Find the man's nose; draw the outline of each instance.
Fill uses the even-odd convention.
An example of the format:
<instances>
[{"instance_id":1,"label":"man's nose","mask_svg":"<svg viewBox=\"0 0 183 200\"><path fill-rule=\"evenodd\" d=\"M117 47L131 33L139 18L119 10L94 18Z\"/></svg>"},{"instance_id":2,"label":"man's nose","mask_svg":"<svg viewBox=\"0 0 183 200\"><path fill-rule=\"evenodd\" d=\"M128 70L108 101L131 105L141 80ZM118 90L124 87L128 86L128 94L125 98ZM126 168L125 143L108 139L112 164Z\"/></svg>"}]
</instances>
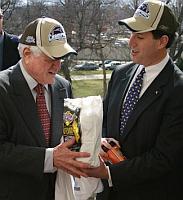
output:
<instances>
[{"instance_id":1,"label":"man's nose","mask_svg":"<svg viewBox=\"0 0 183 200\"><path fill-rule=\"evenodd\" d=\"M135 35L133 34L131 34L129 41L129 46L131 47L135 46L136 42Z\"/></svg>"},{"instance_id":2,"label":"man's nose","mask_svg":"<svg viewBox=\"0 0 183 200\"><path fill-rule=\"evenodd\" d=\"M56 69L60 69L61 65L61 61L59 60L53 60L52 66Z\"/></svg>"}]
</instances>

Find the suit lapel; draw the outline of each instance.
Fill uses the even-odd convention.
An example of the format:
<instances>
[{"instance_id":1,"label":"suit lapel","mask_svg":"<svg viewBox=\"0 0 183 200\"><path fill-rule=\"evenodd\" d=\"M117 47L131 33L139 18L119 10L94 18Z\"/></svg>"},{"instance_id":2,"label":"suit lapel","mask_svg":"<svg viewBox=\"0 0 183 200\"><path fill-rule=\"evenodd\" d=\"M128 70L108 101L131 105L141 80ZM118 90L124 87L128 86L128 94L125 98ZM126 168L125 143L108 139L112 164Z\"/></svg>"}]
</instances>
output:
<instances>
[{"instance_id":1,"label":"suit lapel","mask_svg":"<svg viewBox=\"0 0 183 200\"><path fill-rule=\"evenodd\" d=\"M119 87L123 86L124 87L123 90L124 88L123 92L124 91L122 94L122 98L123 96L122 100L122 102L124 98L128 88L132 80L137 69L139 65L136 64L134 67L130 67L128 71L125 73L125 77L123 78L122 76L121 81L121 82Z\"/></svg>"},{"instance_id":2,"label":"suit lapel","mask_svg":"<svg viewBox=\"0 0 183 200\"><path fill-rule=\"evenodd\" d=\"M163 91L163 87L167 85L171 72L173 69L167 64L165 67L147 89L138 102L135 109L130 117L126 126L124 134L121 135L122 139L126 139L125 138L129 133L132 128L136 122L136 121L145 110L158 98L162 95Z\"/></svg>"},{"instance_id":3,"label":"suit lapel","mask_svg":"<svg viewBox=\"0 0 183 200\"><path fill-rule=\"evenodd\" d=\"M43 135L41 126L40 121L37 114L36 105L34 99L25 79L24 78L19 65L17 65L13 68L12 73L10 79L10 85L12 85L11 92L11 96L15 104L18 111L22 117L22 118L29 129L38 146L46 146L44 135Z\"/></svg>"},{"instance_id":4,"label":"suit lapel","mask_svg":"<svg viewBox=\"0 0 183 200\"><path fill-rule=\"evenodd\" d=\"M118 80L117 78L117 83L115 84L116 83L112 84L115 85L116 94L117 98L113 98L114 102L114 104L118 105L119 107L117 108L119 112L120 115L120 113L121 107L124 100L124 98L130 83L138 67L138 65L133 66L135 67L130 67L128 71L124 74L122 74L119 78ZM119 97L120 95L120 99Z\"/></svg>"},{"instance_id":5,"label":"suit lapel","mask_svg":"<svg viewBox=\"0 0 183 200\"><path fill-rule=\"evenodd\" d=\"M67 96L66 93L66 89L58 86L50 86L51 90L52 106L52 115L51 119L52 129L51 146L56 146L60 141L61 135L62 137L63 121L63 114L64 106L63 108L64 102L64 98L68 97Z\"/></svg>"},{"instance_id":6,"label":"suit lapel","mask_svg":"<svg viewBox=\"0 0 183 200\"><path fill-rule=\"evenodd\" d=\"M123 101L127 90L132 78L133 78L134 74L136 71L138 67L138 65L136 65L133 63L129 65L128 64L128 69L119 69L119 71L116 70L112 75L111 79L109 84L108 93L109 96L106 96L106 100L104 100L104 109L108 109L103 112L107 112L110 117L108 118L107 122L106 127L110 127L106 130L108 133L108 137L112 136L109 134L114 133L115 133L115 136L113 136L117 139L119 139L119 134L120 120L116 120L116 115L118 119L119 117L120 119L120 113ZM110 129L111 126L112 128L112 130L108 130ZM109 99L109 103L108 101Z\"/></svg>"}]
</instances>

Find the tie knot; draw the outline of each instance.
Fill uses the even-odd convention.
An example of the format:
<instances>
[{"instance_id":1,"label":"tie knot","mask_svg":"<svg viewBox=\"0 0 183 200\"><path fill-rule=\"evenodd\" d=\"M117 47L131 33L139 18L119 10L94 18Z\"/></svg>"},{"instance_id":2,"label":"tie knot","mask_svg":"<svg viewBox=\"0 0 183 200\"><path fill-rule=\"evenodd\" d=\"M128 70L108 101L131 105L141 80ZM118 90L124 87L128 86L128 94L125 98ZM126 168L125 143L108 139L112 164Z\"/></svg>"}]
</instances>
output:
<instances>
[{"instance_id":1,"label":"tie knot","mask_svg":"<svg viewBox=\"0 0 183 200\"><path fill-rule=\"evenodd\" d=\"M145 72L145 67L143 67L140 73L138 74L142 76L143 76Z\"/></svg>"},{"instance_id":2,"label":"tie knot","mask_svg":"<svg viewBox=\"0 0 183 200\"><path fill-rule=\"evenodd\" d=\"M37 85L34 89L38 95L40 94L44 94L44 86L41 84L37 84Z\"/></svg>"}]
</instances>

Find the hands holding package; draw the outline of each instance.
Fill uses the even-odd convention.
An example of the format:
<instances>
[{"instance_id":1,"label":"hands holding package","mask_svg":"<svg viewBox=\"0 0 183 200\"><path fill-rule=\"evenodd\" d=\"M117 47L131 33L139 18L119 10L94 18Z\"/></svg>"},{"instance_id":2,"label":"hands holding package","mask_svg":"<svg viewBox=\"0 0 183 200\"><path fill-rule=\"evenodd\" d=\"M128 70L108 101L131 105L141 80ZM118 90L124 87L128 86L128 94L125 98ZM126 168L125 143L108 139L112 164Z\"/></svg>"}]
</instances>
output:
<instances>
[{"instance_id":1,"label":"hands holding package","mask_svg":"<svg viewBox=\"0 0 183 200\"><path fill-rule=\"evenodd\" d=\"M76 160L78 158L85 157L89 157L90 155L89 153L85 152L79 152L71 151L69 148L75 143L75 139L73 138L55 147L53 153L53 163L54 167L59 168L72 175L76 177L82 177L80 176L87 177L87 176L88 175L81 170L90 168L90 165L86 163L81 162Z\"/></svg>"},{"instance_id":2,"label":"hands holding package","mask_svg":"<svg viewBox=\"0 0 183 200\"><path fill-rule=\"evenodd\" d=\"M54 167L59 168L72 175L76 177L94 177L98 178L107 179L109 178L107 167L106 168L105 162L109 162L112 164L122 161L126 159L119 150L120 148L119 144L115 139L111 138L102 138L101 145L101 151L99 156L100 158L100 166L98 167L92 167L90 164L79 161L77 161L77 158L88 157L90 157L90 154L86 152L79 152L71 151L70 148L75 143L75 139L71 139L55 147L53 153L53 161Z\"/></svg>"},{"instance_id":3,"label":"hands holding package","mask_svg":"<svg viewBox=\"0 0 183 200\"><path fill-rule=\"evenodd\" d=\"M112 138L102 138L101 145L101 151L99 156L100 158L100 166L95 168L86 169L82 170L90 177L94 177L104 179L109 179L108 169L107 168L105 162L109 162L111 164L115 164L119 162L124 161L126 158L122 153L120 150L120 146L117 140L116 140Z\"/></svg>"}]
</instances>

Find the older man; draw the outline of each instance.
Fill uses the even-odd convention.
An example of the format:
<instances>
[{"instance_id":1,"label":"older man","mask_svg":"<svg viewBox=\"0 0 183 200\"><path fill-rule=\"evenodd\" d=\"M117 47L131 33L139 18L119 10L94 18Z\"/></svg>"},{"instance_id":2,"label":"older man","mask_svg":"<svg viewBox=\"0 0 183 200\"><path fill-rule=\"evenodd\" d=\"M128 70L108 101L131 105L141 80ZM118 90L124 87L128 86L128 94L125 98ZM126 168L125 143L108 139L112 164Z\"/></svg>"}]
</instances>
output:
<instances>
[{"instance_id":1,"label":"older man","mask_svg":"<svg viewBox=\"0 0 183 200\"><path fill-rule=\"evenodd\" d=\"M72 97L72 92L69 82L57 74L60 68L60 58L71 53L77 53L67 44L66 35L63 26L56 20L49 18L38 18L27 26L20 39L19 50L21 57L20 62L8 69L0 72L0 199L15 200L54 200L55 171L59 168L77 177L87 175L80 170L89 166L75 159L79 157L88 157L89 153L79 152L72 152L69 148L74 144L74 140L70 140L60 145L60 141L62 134L62 128L63 121L62 119L64 98Z\"/></svg>"}]
</instances>

